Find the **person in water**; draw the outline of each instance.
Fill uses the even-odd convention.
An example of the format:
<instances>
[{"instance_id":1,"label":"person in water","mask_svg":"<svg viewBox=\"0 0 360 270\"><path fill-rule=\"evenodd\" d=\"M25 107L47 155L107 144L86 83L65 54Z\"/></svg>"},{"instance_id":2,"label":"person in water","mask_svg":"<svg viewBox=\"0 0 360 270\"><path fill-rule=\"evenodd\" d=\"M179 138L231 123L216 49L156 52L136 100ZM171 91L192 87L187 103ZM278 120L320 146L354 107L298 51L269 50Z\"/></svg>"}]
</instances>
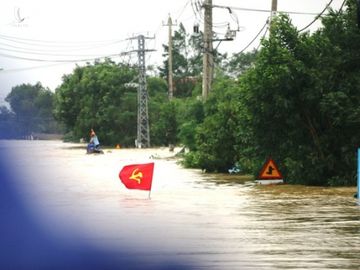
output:
<instances>
[{"instance_id":1,"label":"person in water","mask_svg":"<svg viewBox=\"0 0 360 270\"><path fill-rule=\"evenodd\" d=\"M95 150L99 150L99 146L100 146L99 140L96 134L93 129L91 129L90 136L90 141L88 145L87 150L89 152L93 152Z\"/></svg>"}]
</instances>

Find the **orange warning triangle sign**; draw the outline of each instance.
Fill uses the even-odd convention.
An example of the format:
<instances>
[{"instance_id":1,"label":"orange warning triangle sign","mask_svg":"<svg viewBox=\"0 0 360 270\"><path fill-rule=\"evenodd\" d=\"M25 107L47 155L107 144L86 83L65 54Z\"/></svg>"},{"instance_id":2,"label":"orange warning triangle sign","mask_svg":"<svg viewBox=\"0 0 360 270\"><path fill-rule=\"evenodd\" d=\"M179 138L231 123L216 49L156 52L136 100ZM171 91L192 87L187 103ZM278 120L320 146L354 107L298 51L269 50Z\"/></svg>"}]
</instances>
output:
<instances>
[{"instance_id":1,"label":"orange warning triangle sign","mask_svg":"<svg viewBox=\"0 0 360 270\"><path fill-rule=\"evenodd\" d=\"M281 173L278 168L275 162L270 158L265 162L265 163L262 168L258 177L258 179L281 179L283 178Z\"/></svg>"}]
</instances>

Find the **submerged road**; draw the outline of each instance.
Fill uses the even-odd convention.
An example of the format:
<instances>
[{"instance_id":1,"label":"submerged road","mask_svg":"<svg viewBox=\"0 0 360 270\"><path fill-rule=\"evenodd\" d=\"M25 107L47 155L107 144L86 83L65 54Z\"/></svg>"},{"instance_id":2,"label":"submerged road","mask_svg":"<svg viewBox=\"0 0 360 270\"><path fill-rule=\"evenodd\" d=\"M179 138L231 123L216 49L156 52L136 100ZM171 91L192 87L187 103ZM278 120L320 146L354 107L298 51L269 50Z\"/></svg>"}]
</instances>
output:
<instances>
[{"instance_id":1,"label":"submerged road","mask_svg":"<svg viewBox=\"0 0 360 270\"><path fill-rule=\"evenodd\" d=\"M5 242L14 243L13 248L7 250L7 259L0 261L0 266L17 265L17 269L87 269L297 269L360 269L360 208L353 197L356 188L327 188L283 185L279 186L257 186L252 182L244 182L238 176L205 174L198 170L183 169L166 149L134 149L106 150L104 155L86 155L84 145L63 143L58 141L1 141L0 148L6 155L7 169L12 172L3 193L13 195L8 201L14 201L25 217L17 217L22 225L19 240L15 235L18 229L10 230ZM155 161L153 184L150 200L146 191L127 190L117 176L124 165ZM17 249L27 249L37 253L29 258L24 250L16 255L12 255ZM9 221L18 224L9 210ZM57 255L58 248L64 255ZM25 226L31 219L31 226ZM50 250L48 255L44 250Z\"/></svg>"}]
</instances>

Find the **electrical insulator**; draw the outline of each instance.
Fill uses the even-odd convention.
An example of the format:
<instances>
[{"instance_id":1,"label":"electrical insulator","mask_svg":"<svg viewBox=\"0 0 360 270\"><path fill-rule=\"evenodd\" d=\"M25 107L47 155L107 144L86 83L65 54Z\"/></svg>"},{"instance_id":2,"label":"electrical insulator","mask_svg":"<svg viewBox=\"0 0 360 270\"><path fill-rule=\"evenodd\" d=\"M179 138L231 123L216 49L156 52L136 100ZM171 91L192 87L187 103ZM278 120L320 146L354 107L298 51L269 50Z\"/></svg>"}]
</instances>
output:
<instances>
[{"instance_id":1,"label":"electrical insulator","mask_svg":"<svg viewBox=\"0 0 360 270\"><path fill-rule=\"evenodd\" d=\"M199 33L199 25L197 24L196 23L193 27L193 32L195 33Z\"/></svg>"}]
</instances>

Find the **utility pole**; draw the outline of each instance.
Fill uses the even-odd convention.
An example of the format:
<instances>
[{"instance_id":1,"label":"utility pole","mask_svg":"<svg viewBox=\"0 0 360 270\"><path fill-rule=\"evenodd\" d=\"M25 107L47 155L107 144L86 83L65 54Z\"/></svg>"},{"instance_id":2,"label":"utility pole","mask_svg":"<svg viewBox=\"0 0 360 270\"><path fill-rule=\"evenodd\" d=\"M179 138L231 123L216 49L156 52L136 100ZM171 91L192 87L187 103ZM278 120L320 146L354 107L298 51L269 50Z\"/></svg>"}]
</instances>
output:
<instances>
[{"instance_id":1,"label":"utility pole","mask_svg":"<svg viewBox=\"0 0 360 270\"><path fill-rule=\"evenodd\" d=\"M204 44L203 67L203 73L202 94L203 100L206 100L210 92L213 78L213 44L212 17L212 0L205 0L204 9L204 19L205 17L204 26Z\"/></svg>"},{"instance_id":2,"label":"utility pole","mask_svg":"<svg viewBox=\"0 0 360 270\"><path fill-rule=\"evenodd\" d=\"M272 35L273 30L272 23L273 25L272 21L273 23L273 18L276 17L277 11L277 0L272 0L271 12L269 24L270 36Z\"/></svg>"},{"instance_id":3,"label":"utility pole","mask_svg":"<svg viewBox=\"0 0 360 270\"><path fill-rule=\"evenodd\" d=\"M277 0L272 0L271 13L270 23L272 20L274 16L275 18L277 11Z\"/></svg>"},{"instance_id":4,"label":"utility pole","mask_svg":"<svg viewBox=\"0 0 360 270\"><path fill-rule=\"evenodd\" d=\"M272 14L270 15L275 16L276 15L277 9L277 0L272 0L272 6L271 10Z\"/></svg>"},{"instance_id":5,"label":"utility pole","mask_svg":"<svg viewBox=\"0 0 360 270\"><path fill-rule=\"evenodd\" d=\"M176 26L176 24L173 24L172 21L170 14L169 15L168 22L167 24L163 24L163 26L167 26L169 27L169 31L168 44L168 51L169 55L168 62L168 96L170 100L173 98L174 89L173 84L173 57L172 50L173 46L172 41L172 26Z\"/></svg>"},{"instance_id":6,"label":"utility pole","mask_svg":"<svg viewBox=\"0 0 360 270\"><path fill-rule=\"evenodd\" d=\"M138 109L137 116L137 134L136 147L141 148L145 148L150 147L149 119L148 116L148 96L146 78L145 53L146 52L155 51L153 50L145 50L145 39L154 39L143 35L138 36L130 39L138 39L138 50L132 51L130 52L137 52L138 56L139 81L138 85L137 100Z\"/></svg>"}]
</instances>

